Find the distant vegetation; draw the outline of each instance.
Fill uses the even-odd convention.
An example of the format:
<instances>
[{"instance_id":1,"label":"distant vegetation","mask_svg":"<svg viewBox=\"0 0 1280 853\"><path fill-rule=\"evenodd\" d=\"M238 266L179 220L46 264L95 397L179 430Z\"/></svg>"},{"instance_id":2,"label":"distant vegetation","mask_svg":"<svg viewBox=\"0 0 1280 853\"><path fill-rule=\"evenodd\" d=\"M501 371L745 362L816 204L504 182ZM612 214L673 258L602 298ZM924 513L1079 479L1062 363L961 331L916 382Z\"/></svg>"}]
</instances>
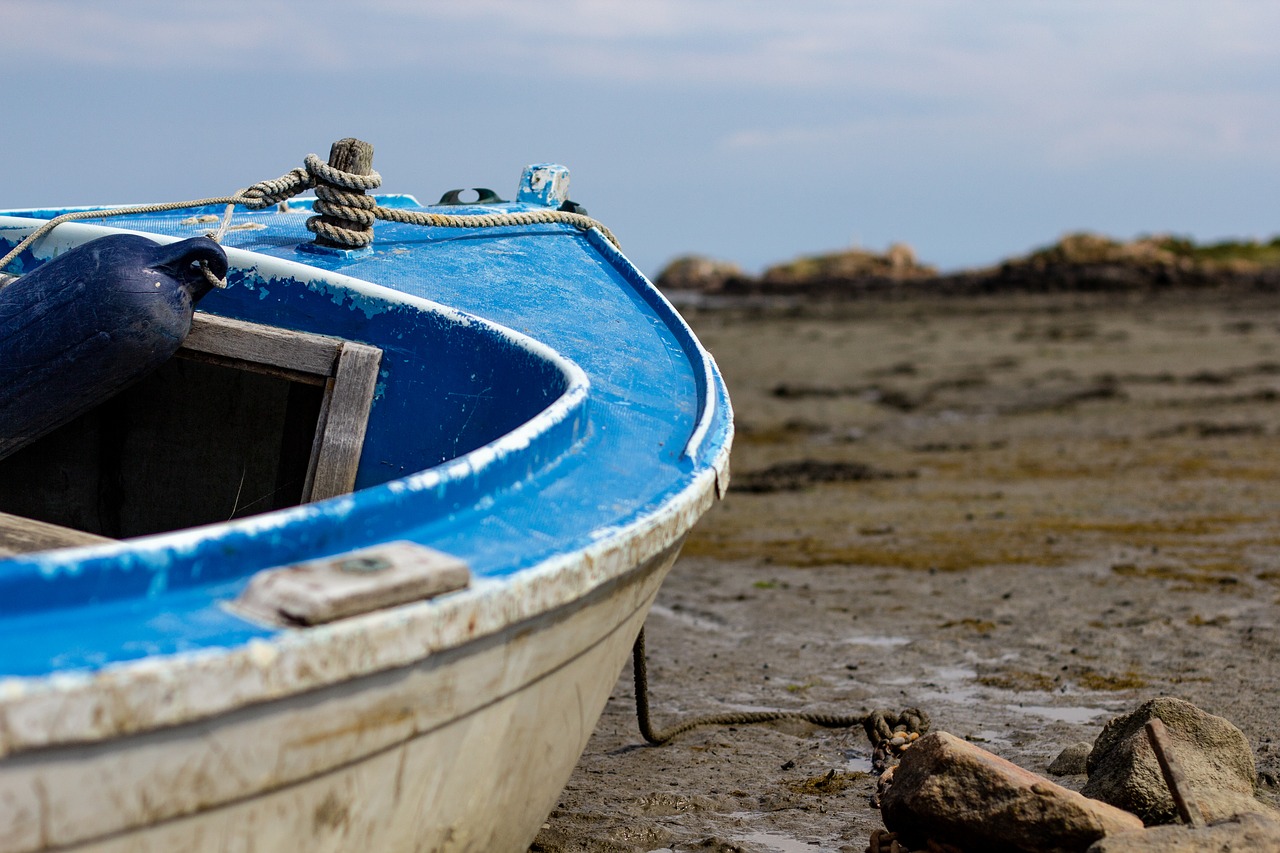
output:
<instances>
[{"instance_id":1,"label":"distant vegetation","mask_svg":"<svg viewBox=\"0 0 1280 853\"><path fill-rule=\"evenodd\" d=\"M834 297L906 293L962 294L1013 291L1127 291L1174 287L1240 287L1271 290L1280 289L1280 236L1265 242L1250 240L1198 244L1189 238L1173 235L1146 236L1130 241L1120 241L1089 232L1068 234L1056 243L986 268L940 274L935 268L919 262L909 246L896 243L883 253L854 249L803 257L770 267L758 276L749 275L732 263L691 255L672 262L655 280L663 290L727 294L809 294Z\"/></svg>"},{"instance_id":2,"label":"distant vegetation","mask_svg":"<svg viewBox=\"0 0 1280 853\"><path fill-rule=\"evenodd\" d=\"M1225 241L1201 246L1186 238L1166 236L1158 238L1162 247L1171 252L1194 260L1219 262L1242 261L1267 266L1280 266L1280 236L1272 238L1269 242L1261 243L1257 241Z\"/></svg>"},{"instance_id":3,"label":"distant vegetation","mask_svg":"<svg viewBox=\"0 0 1280 853\"><path fill-rule=\"evenodd\" d=\"M1201 245L1185 237L1170 235L1143 236L1128 243L1086 232L1068 234L1056 243L1033 252L1024 259L1014 259L1006 263L1024 262L1033 264L1041 262L1095 263L1132 262L1142 263L1187 261L1204 264L1248 264L1260 266L1280 266L1280 236L1264 243L1256 241L1226 241Z\"/></svg>"}]
</instances>

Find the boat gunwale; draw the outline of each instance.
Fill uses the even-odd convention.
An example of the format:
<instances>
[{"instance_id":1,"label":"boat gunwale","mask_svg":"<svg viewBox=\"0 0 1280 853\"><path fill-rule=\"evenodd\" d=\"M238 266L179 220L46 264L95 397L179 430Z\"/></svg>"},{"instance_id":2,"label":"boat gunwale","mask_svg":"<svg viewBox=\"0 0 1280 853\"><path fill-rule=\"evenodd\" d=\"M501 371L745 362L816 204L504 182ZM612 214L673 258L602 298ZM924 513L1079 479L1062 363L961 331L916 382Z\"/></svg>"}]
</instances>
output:
<instances>
[{"instance_id":1,"label":"boat gunwale","mask_svg":"<svg viewBox=\"0 0 1280 853\"><path fill-rule=\"evenodd\" d=\"M699 416L682 452L683 456L696 464L699 460L699 453L706 440L715 417L720 413L716 404L708 398L718 379L718 371L708 351L700 344L688 323L654 285L645 278L618 247L596 228L588 231L588 240L594 248L607 258L625 279L672 330L680 332L677 336L687 358L696 367L694 374L697 387ZM732 421L732 411L727 397L722 402L727 420Z\"/></svg>"}]
</instances>

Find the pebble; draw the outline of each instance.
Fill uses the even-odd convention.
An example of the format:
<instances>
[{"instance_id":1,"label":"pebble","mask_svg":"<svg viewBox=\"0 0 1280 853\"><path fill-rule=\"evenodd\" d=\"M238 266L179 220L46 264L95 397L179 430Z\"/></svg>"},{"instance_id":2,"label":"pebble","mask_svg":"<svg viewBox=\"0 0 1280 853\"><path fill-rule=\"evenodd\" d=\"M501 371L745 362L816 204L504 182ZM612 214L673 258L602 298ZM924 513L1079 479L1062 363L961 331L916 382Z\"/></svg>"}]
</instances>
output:
<instances>
[{"instance_id":1,"label":"pebble","mask_svg":"<svg viewBox=\"0 0 1280 853\"><path fill-rule=\"evenodd\" d=\"M1087 773L1087 762L1092 749L1092 744L1082 741L1070 745L1063 749L1048 767L1048 772L1056 776L1074 775Z\"/></svg>"}]
</instances>

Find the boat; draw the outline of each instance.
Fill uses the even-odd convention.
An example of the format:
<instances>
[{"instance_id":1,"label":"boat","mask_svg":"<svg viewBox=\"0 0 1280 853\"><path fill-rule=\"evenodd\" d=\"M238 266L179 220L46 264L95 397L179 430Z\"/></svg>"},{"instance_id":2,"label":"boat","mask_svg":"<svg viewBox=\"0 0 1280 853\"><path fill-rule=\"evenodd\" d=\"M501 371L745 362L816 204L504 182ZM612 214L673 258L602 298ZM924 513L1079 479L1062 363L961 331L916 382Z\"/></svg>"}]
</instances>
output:
<instances>
[{"instance_id":1,"label":"boat","mask_svg":"<svg viewBox=\"0 0 1280 853\"><path fill-rule=\"evenodd\" d=\"M214 233L228 260L224 284L202 296L181 349L153 372L0 461L0 851L348 850L527 851L584 749L661 584L692 525L727 489L733 413L718 367L679 315L568 192L568 169L543 163L525 169L513 202L487 190L445 192L438 205L379 191L368 145L343 139L325 162L314 156L282 178L197 205L7 210L0 217L0 250L14 255L0 271L18 278L99 237L138 233L161 245Z\"/></svg>"}]
</instances>

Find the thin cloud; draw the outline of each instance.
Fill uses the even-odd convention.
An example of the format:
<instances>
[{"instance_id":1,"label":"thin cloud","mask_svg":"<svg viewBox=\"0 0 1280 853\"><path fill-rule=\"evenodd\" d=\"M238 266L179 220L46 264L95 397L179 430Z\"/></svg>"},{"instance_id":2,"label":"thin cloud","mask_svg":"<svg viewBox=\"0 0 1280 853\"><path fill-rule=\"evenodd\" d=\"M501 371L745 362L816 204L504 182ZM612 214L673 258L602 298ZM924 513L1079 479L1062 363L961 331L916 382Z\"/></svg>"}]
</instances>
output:
<instances>
[{"instance_id":1,"label":"thin cloud","mask_svg":"<svg viewBox=\"0 0 1280 853\"><path fill-rule=\"evenodd\" d=\"M6 58L26 63L92 67L206 70L256 60L268 65L275 57L297 53L297 46L283 36L280 18L272 15L270 5L231 2L214 5L184 5L150 2L124 2L108 4L87 4L41 0L7 0L6 14L9 25ZM317 46L323 50L325 38Z\"/></svg>"},{"instance_id":2,"label":"thin cloud","mask_svg":"<svg viewBox=\"0 0 1280 853\"><path fill-rule=\"evenodd\" d=\"M667 85L690 89L841 91L854 90L940 96L961 95L1013 101L1053 96L1072 87L1101 93L1107 85L1149 86L1161 76L1174 80L1217 79L1221 68L1250 62L1275 75L1278 50L1270 35L1280 29L1280 7L1227 0L1211 4L1170 1L1159 6L1080 1L1027 4L1018 0L990 0L980 6L955 0L884 4L797 0L784 5L756 0L477 0L423 3L416 0L368 0L358 5L318 0L302 5L281 0L224 0L215 4L175 4L168 0L118 0L106 5L53 0L7 0L10 62L162 69L260 68L265 76L281 66L313 70L318 74L397 70L449 79L467 73L555 79L592 79L602 83Z\"/></svg>"}]
</instances>

